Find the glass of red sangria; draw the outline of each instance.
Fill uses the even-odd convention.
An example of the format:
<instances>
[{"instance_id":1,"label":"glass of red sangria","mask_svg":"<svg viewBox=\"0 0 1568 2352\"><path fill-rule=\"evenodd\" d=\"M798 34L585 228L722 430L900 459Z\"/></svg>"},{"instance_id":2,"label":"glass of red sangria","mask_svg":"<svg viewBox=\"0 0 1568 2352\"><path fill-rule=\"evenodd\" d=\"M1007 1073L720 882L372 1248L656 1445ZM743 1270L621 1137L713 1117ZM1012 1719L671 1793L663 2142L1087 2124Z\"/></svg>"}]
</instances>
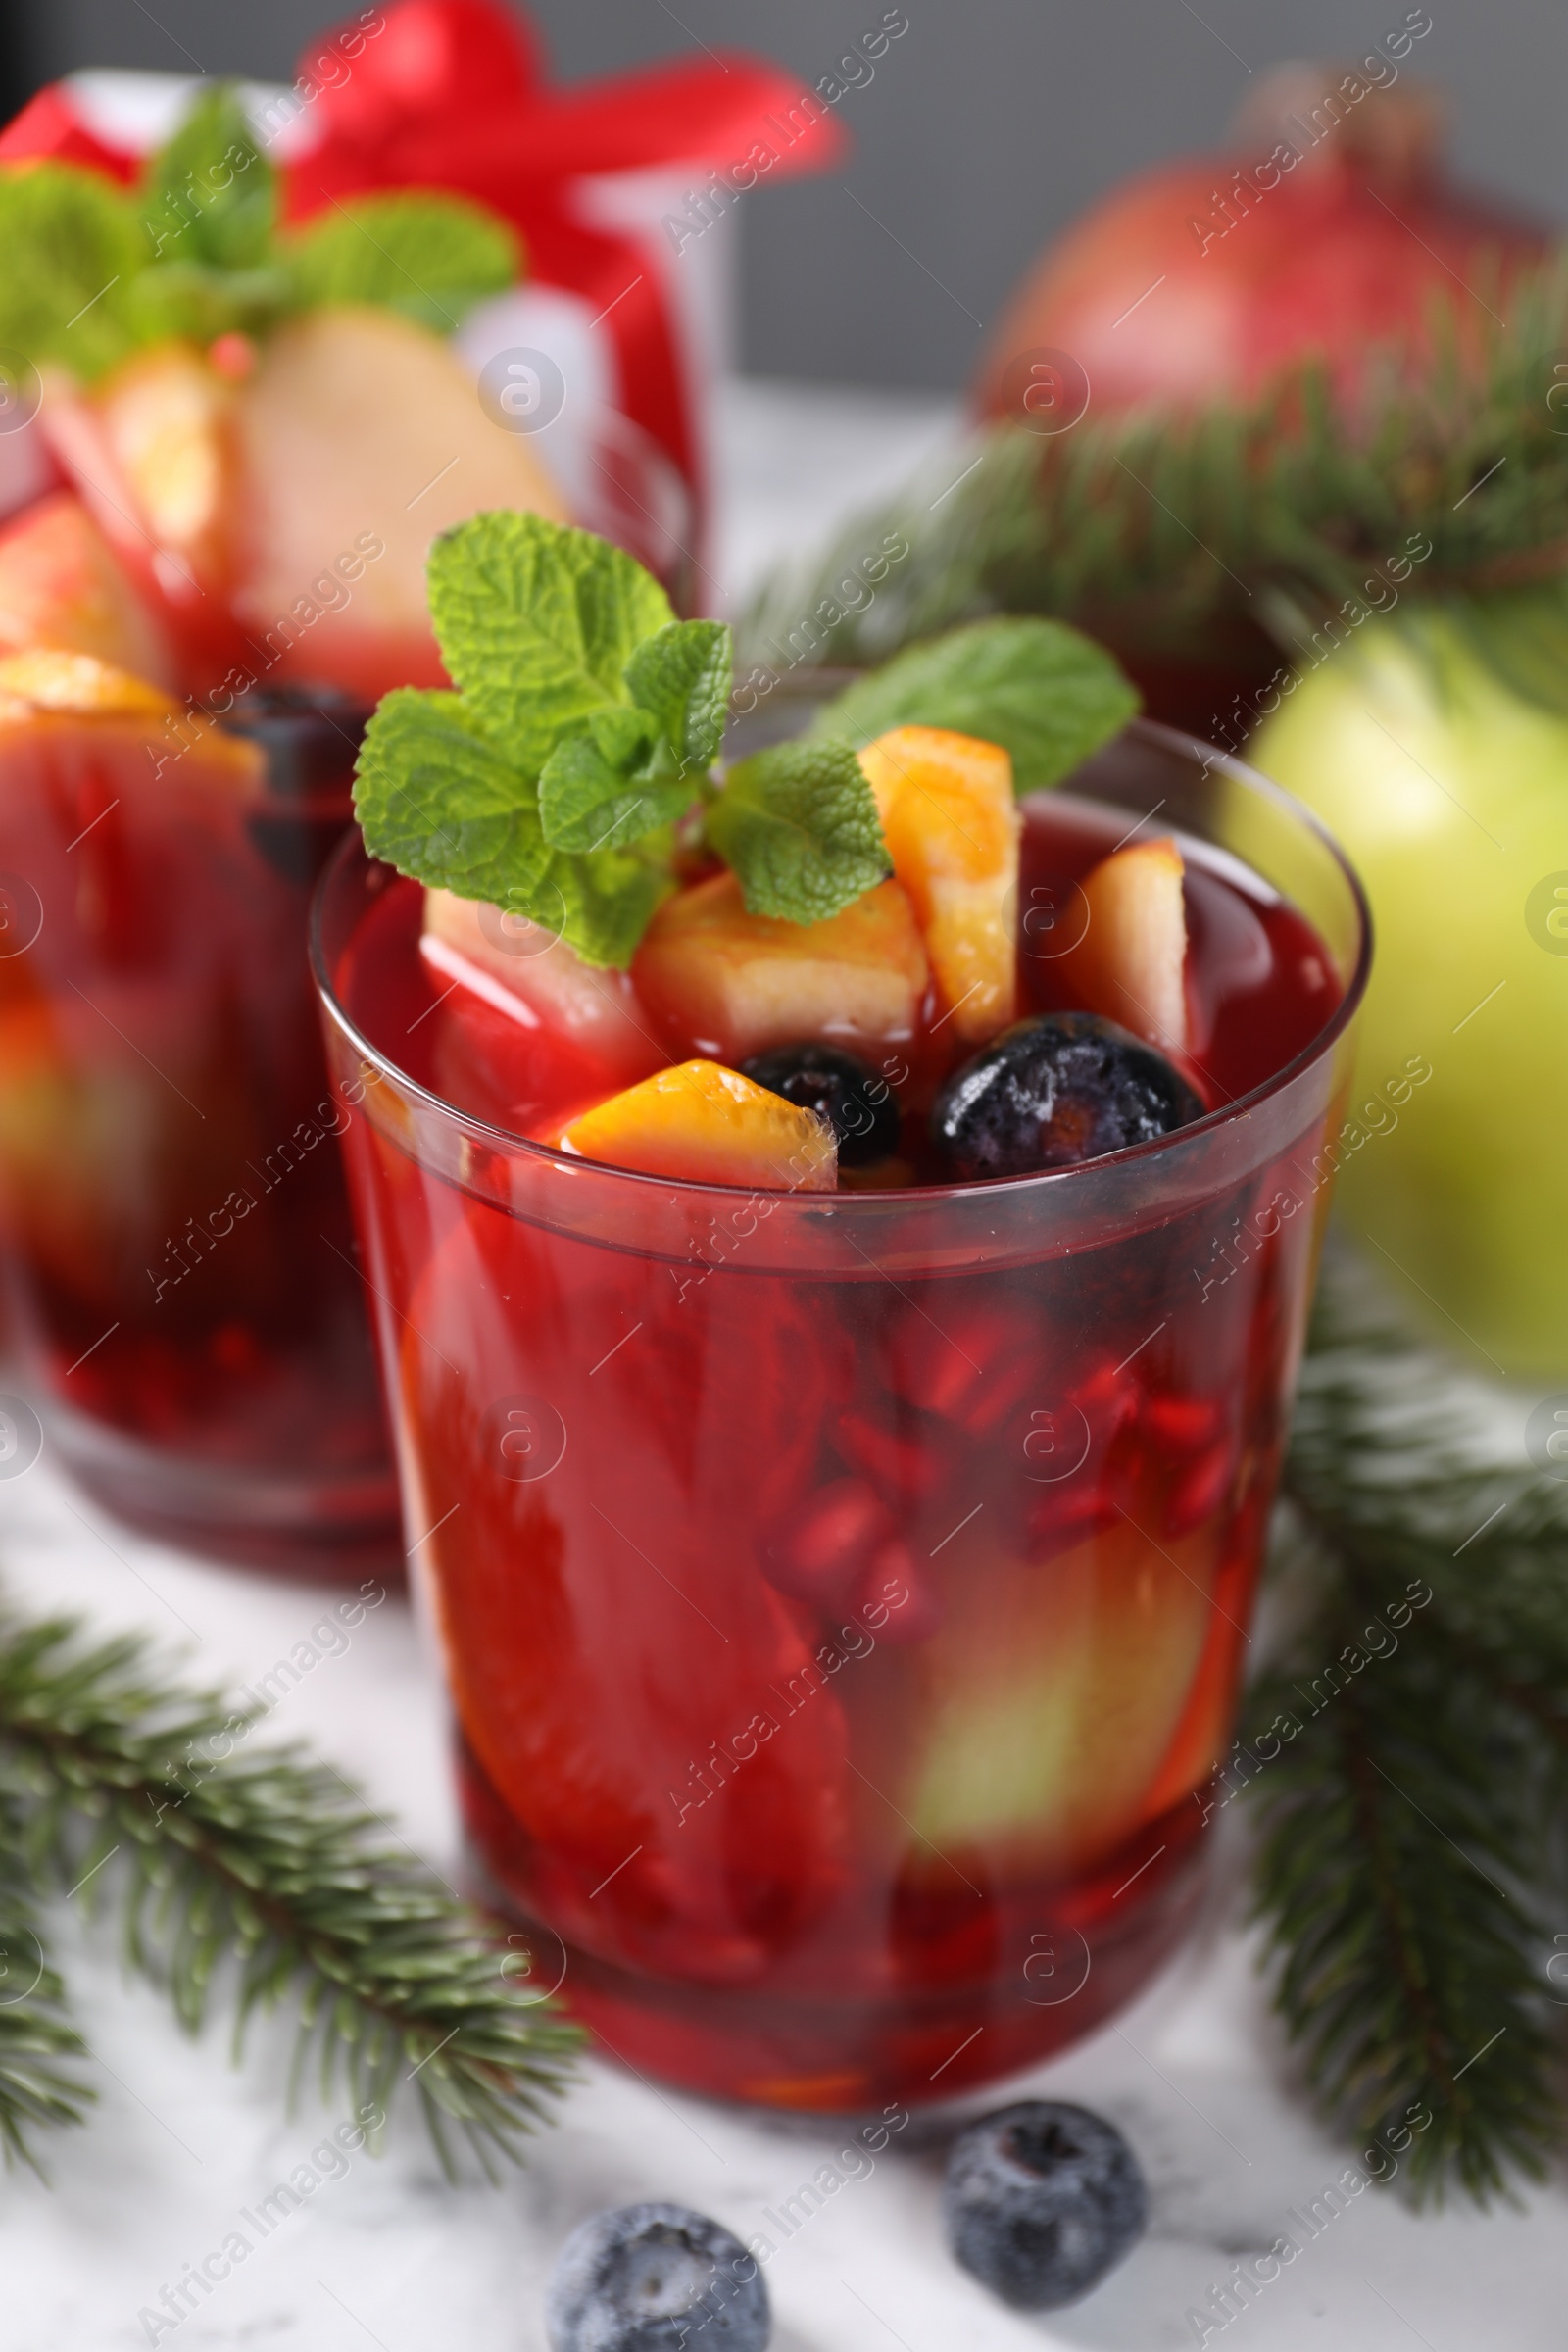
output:
<instances>
[{"instance_id":1,"label":"glass of red sangria","mask_svg":"<svg viewBox=\"0 0 1568 2352\"><path fill-rule=\"evenodd\" d=\"M347 1109L328 1096L305 934L313 878L352 816L351 769L368 704L401 681L445 679L425 605L425 554L435 534L480 508L567 510L530 433L499 429L452 337L477 303L514 287L524 259L509 223L480 205L431 189L363 193L300 219L234 86L204 83L129 185L109 163L31 157L24 212L8 219L7 286L33 289L4 333L27 348L11 476L0 510L0 1234L22 1367L65 1461L123 1517L204 1552L311 1573L359 1574L368 1558L401 1567L396 1492L334 1134ZM90 303L59 261L88 219L112 255Z\"/></svg>"},{"instance_id":2,"label":"glass of red sangria","mask_svg":"<svg viewBox=\"0 0 1568 2352\"><path fill-rule=\"evenodd\" d=\"M0 1250L15 1346L62 1457L91 1493L124 1519L191 1548L258 1565L338 1576L399 1557L397 1498L334 1133L346 1114L327 1089L304 941L309 896L322 863L352 820L351 772L367 710L333 689L255 689L223 726L184 711L158 688L74 655L39 653L11 660L0 674L0 879L8 943L0 961Z\"/></svg>"},{"instance_id":3,"label":"glass of red sangria","mask_svg":"<svg viewBox=\"0 0 1568 2352\"><path fill-rule=\"evenodd\" d=\"M484 1882L528 1937L541 1989L558 1986L610 2049L659 2079L721 2096L825 2111L950 2094L1041 2058L1123 2005L1170 1953L1200 1893L1213 1772L1227 1745L1324 1217L1369 934L1356 881L1314 821L1262 778L1119 707L1056 788L1011 797L1042 757L933 723L882 727L856 759L824 713L809 740L730 767L702 846L677 826L658 903L625 968L586 953L577 869L559 861L501 903L417 881L345 844L322 881L314 945L357 1220L397 1435L410 1535L451 1688L463 1809ZM440 802L441 748L456 706L394 696L373 723L360 769L366 833L434 884L506 803L492 766ZM811 922L755 910L782 873L777 833L737 831L746 809L807 824L800 776L865 785L881 863ZM564 768L545 762L536 804L559 834L563 772L600 774L571 729Z\"/></svg>"}]
</instances>

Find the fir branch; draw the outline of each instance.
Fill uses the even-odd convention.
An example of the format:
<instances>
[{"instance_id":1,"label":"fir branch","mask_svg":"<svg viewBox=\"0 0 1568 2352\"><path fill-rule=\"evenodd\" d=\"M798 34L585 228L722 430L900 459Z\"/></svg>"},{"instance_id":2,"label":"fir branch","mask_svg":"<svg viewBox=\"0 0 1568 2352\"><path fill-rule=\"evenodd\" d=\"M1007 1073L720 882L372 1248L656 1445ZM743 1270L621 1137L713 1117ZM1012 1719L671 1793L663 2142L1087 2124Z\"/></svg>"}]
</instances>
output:
<instances>
[{"instance_id":1,"label":"fir branch","mask_svg":"<svg viewBox=\"0 0 1568 2352\"><path fill-rule=\"evenodd\" d=\"M1239 642L1258 661L1265 629L1292 645L1295 623L1387 600L1368 574L1428 542L1397 591L1420 599L1558 575L1568 560L1568 453L1562 416L1547 406L1556 355L1568 344L1568 256L1545 264L1509 294L1510 321L1476 330L1439 304L1434 358L1418 381L1392 349L1373 372L1357 418L1347 417L1319 366L1292 370L1250 408L1211 410L1192 418L1095 418L1052 439L1007 424L989 428L922 472L886 507L855 516L817 556L784 565L761 589L738 628L738 660L762 668L876 663L910 641L996 612L1036 612L1070 619L1120 649L1222 663ZM835 591L868 547L903 537L909 550L868 600L844 608Z\"/></svg>"},{"instance_id":2,"label":"fir branch","mask_svg":"<svg viewBox=\"0 0 1568 2352\"><path fill-rule=\"evenodd\" d=\"M236 2057L255 2012L291 2005L298 2019L294 2081L314 2065L324 2096L341 2082L359 2108L389 2112L400 2082L415 2080L423 2117L445 2169L454 2171L454 2129L490 2173L497 2155L518 2160L522 2141L567 2085L578 2034L551 2009L507 1981L484 1926L409 1852L385 1841L385 1827L336 1772L294 1749L247 1747L254 1716L232 1713L220 1695L183 1690L160 1670L146 1643L132 1637L90 1645L74 1622L0 1627L0 1751L14 1794L15 1828L31 1873L83 1888L96 1905L122 1900L126 1961L170 1992L182 2025L198 2032L221 1989L234 1991Z\"/></svg>"},{"instance_id":3,"label":"fir branch","mask_svg":"<svg viewBox=\"0 0 1568 2352\"><path fill-rule=\"evenodd\" d=\"M37 2130L81 2124L95 2095L70 2063L85 2055L85 2046L67 2015L63 1983L49 1963L24 1856L20 1807L9 1793L0 1791L0 2141L8 2165L21 2161L43 2174L33 2143Z\"/></svg>"},{"instance_id":4,"label":"fir branch","mask_svg":"<svg viewBox=\"0 0 1568 2352\"><path fill-rule=\"evenodd\" d=\"M1254 1892L1274 1960L1277 2004L1325 2115L1343 2132L1405 2149L1402 2178L1419 2199L1459 2189L1484 2203L1518 2176L1539 2177L1563 2138L1545 1925L1565 1890L1562 1832L1568 1813L1568 1489L1480 1456L1432 1361L1394 1329L1348 1322L1330 1285L1302 1381L1285 1487L1290 1523L1282 1546L1316 1575L1315 1600L1277 1662L1249 1695L1240 1744L1277 1750L1249 1787L1261 1833Z\"/></svg>"}]
</instances>

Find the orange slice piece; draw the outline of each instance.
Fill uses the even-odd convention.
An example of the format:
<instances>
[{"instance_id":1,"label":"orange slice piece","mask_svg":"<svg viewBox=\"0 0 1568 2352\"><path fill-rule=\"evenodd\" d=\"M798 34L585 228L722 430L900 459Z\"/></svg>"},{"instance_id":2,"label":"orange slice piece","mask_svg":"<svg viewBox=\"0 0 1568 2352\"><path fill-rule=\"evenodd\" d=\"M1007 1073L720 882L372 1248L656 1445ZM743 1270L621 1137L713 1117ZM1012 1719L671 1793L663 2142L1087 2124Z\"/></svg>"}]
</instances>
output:
<instances>
[{"instance_id":1,"label":"orange slice piece","mask_svg":"<svg viewBox=\"0 0 1568 2352\"><path fill-rule=\"evenodd\" d=\"M561 1149L599 1162L697 1183L811 1191L836 1189L837 1144L831 1125L815 1111L798 1106L712 1060L695 1059L662 1070L574 1119L560 1137Z\"/></svg>"},{"instance_id":2,"label":"orange slice piece","mask_svg":"<svg viewBox=\"0 0 1568 2352\"><path fill-rule=\"evenodd\" d=\"M968 1043L986 1040L1013 1018L1016 1008L1016 901L1021 824L1015 804L1010 756L1001 747L949 730L907 725L888 732L859 752L860 763L875 797L895 873L913 904L944 1009L956 1038Z\"/></svg>"},{"instance_id":3,"label":"orange slice piece","mask_svg":"<svg viewBox=\"0 0 1568 2352\"><path fill-rule=\"evenodd\" d=\"M97 717L152 716L178 712L180 705L160 687L86 654L40 646L0 661L0 720L9 723L43 712Z\"/></svg>"},{"instance_id":4,"label":"orange slice piece","mask_svg":"<svg viewBox=\"0 0 1568 2352\"><path fill-rule=\"evenodd\" d=\"M1059 960L1059 968L1087 1008L1113 1019L1144 1040L1167 1052L1184 1052L1189 1041L1184 979L1187 937L1182 889L1184 863L1176 842L1167 837L1118 850L1094 868L1083 885L1089 912L1088 926L1080 942Z\"/></svg>"},{"instance_id":5,"label":"orange slice piece","mask_svg":"<svg viewBox=\"0 0 1568 2352\"><path fill-rule=\"evenodd\" d=\"M83 807L94 813L120 795L134 797L155 789L201 797L214 790L249 797L266 791L266 759L257 744L190 711L157 686L87 655L38 648L0 661L0 796L18 793L81 794Z\"/></svg>"},{"instance_id":6,"label":"orange slice piece","mask_svg":"<svg viewBox=\"0 0 1568 2352\"><path fill-rule=\"evenodd\" d=\"M633 961L633 976L642 1001L677 1049L739 1061L769 1046L822 1039L864 1051L911 1039L928 982L928 966L910 900L897 880L880 884L833 916L809 926L747 913L737 878L724 872L679 893L660 906Z\"/></svg>"}]
</instances>

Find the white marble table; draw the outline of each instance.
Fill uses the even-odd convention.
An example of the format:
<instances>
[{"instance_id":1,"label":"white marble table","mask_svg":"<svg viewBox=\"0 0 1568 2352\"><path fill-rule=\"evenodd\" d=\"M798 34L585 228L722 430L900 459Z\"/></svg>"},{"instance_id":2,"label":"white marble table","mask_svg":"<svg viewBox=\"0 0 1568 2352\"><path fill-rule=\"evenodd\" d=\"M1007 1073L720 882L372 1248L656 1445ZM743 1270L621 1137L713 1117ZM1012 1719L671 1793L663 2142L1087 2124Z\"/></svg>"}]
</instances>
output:
<instances>
[{"instance_id":1,"label":"white marble table","mask_svg":"<svg viewBox=\"0 0 1568 2352\"><path fill-rule=\"evenodd\" d=\"M938 2230L939 2131L912 2128L796 2232L768 2265L779 2352L1015 2352L1043 2343L1131 2352L1201 2340L1192 2319L1241 2256L1264 2251L1344 2169L1348 2154L1318 2135L1298 2097L1254 1972L1230 1853L1201 1932L1131 2013L1028 2082L1028 2088L1079 2098L1117 2120L1136 2143L1153 2190L1150 2236L1094 2298L1041 2322L1009 2316L951 2265ZM178 2328L155 2336L181 2351L543 2352L542 2292L556 2249L574 2222L605 2204L668 2196L714 2213L745 2238L833 2153L833 2135L807 2123L754 2119L659 2092L614 2069L596 2066L529 2169L496 2190L444 2185L412 2118L379 2163L359 2155L285 2219ZM100 2106L88 2130L54 2144L52 2188L19 2173L0 2179L0 2352L127 2352L154 2339L138 2315L321 2142L340 2113L309 2107L289 2121L280 2098L286 2040L264 2028L243 2069L229 2072L220 2028L193 2045L176 2033L158 1994L122 1980L109 1930L78 1919L74 1903L58 1933L93 2039ZM1560 2185L1487 2218L1466 2210L1418 2221L1388 2194L1357 2195L1242 2315L1205 2337L1259 2352L1389 2352L1423 2343L1433 2352L1558 2352L1568 2298L1568 2230ZM321 1616L310 1592L179 1558L104 1521L55 1476L48 1458L0 1491L0 1574L22 1605L80 1607L101 1625L141 1626L185 1648L200 1677L253 1683ZM748 387L728 402L723 440L733 495L720 546L733 582L850 502L897 479L948 422L935 406ZM440 1713L406 1607L393 1599L367 1617L343 1654L325 1658L278 1705L271 1728L306 1737L362 1783L438 1867L450 1868L456 1845Z\"/></svg>"}]
</instances>

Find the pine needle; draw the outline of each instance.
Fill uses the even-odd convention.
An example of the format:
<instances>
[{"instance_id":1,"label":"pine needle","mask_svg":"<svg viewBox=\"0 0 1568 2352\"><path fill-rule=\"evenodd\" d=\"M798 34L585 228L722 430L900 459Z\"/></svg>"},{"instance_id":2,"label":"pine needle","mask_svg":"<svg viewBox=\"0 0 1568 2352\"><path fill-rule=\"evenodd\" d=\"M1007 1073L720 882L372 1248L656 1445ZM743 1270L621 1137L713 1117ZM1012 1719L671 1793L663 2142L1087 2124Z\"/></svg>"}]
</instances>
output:
<instances>
[{"instance_id":1,"label":"pine needle","mask_svg":"<svg viewBox=\"0 0 1568 2352\"><path fill-rule=\"evenodd\" d=\"M1433 1362L1395 1329L1351 1323L1331 1286L1321 1306L1297 1410L1280 1552L1287 1566L1313 1579L1311 1602L1281 1657L1250 1695L1236 1757L1261 1831L1254 1898L1268 1931L1278 2007L1324 2115L1345 2133L1403 2150L1401 2179L1419 2201L1459 2190L1483 2203L1544 2170L1565 2134L1554 2046L1568 1985L1552 1985L1550 1919L1560 1917L1568 1796L1568 1487L1480 1458Z\"/></svg>"},{"instance_id":2,"label":"pine needle","mask_svg":"<svg viewBox=\"0 0 1568 2352\"><path fill-rule=\"evenodd\" d=\"M8 1934L24 1939L36 1932L24 1889L51 1880L99 1911L118 1903L129 1966L170 1992L179 2022L194 2034L220 1999L233 2002L235 2056L256 2012L290 2006L298 2022L294 2082L314 2069L324 2096L341 2084L361 2111L388 2115L400 2086L411 2080L442 2165L454 2172L453 2131L492 2177L498 2156L520 2161L523 2136L546 2119L569 2082L578 2033L502 1973L501 1956L481 1921L393 1838L341 1775L293 1748L252 1746L252 1717L232 1712L220 1695L182 1690L135 1637L91 1643L74 1621L0 1622L0 1894ZM10 2072L5 2009L0 2006L0 2134L15 2153L27 2156L29 2125L78 2121L80 2100L55 2062L82 2048L59 2013L59 1981L46 1969L22 2024Z\"/></svg>"},{"instance_id":3,"label":"pine needle","mask_svg":"<svg viewBox=\"0 0 1568 2352\"><path fill-rule=\"evenodd\" d=\"M1347 417L1318 366L1292 370L1250 408L1207 412L1193 420L1096 418L1047 440L1014 425L989 427L928 468L889 504L854 517L819 554L783 565L759 593L738 628L739 661L777 675L801 665L862 665L880 662L908 642L994 612L1032 612L1072 620L1121 650L1223 665L1236 651L1266 675L1270 638L1292 658L1316 659L1313 630L1352 628L1373 609L1557 576L1568 555L1568 413L1547 406L1568 335L1568 258L1551 261L1509 293L1509 325L1490 325L1463 348L1448 306L1436 306L1436 354L1419 381L1388 352L1354 420ZM855 570L873 550L906 544L869 595Z\"/></svg>"},{"instance_id":4,"label":"pine needle","mask_svg":"<svg viewBox=\"0 0 1568 2352\"><path fill-rule=\"evenodd\" d=\"M82 2124L95 2093L82 2082L72 2062L85 2056L85 2046L66 2013L63 1983L49 1963L24 1859L21 1810L9 1794L0 1791L0 2141L8 2165L21 2161L43 2174L34 2144L37 2130Z\"/></svg>"}]
</instances>

